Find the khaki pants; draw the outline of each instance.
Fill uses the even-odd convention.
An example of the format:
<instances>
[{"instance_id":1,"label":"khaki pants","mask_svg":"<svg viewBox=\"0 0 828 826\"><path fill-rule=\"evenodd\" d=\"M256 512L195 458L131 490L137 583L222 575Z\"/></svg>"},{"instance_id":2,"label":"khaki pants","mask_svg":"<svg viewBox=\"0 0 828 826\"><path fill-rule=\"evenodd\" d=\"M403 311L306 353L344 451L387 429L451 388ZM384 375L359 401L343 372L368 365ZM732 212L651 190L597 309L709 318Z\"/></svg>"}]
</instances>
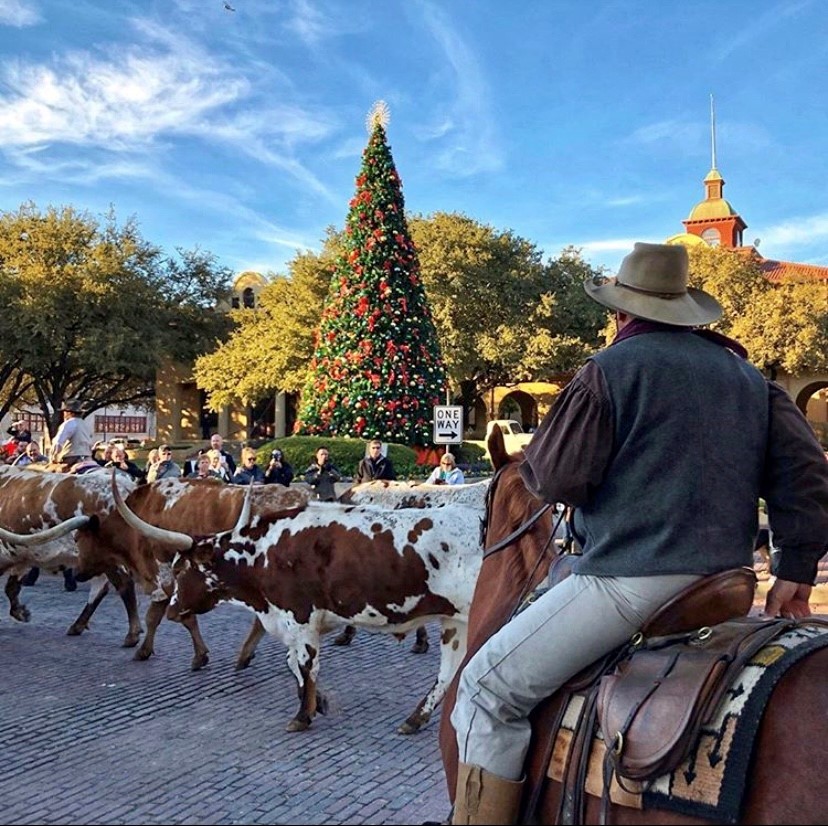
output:
<instances>
[{"instance_id":1,"label":"khaki pants","mask_svg":"<svg viewBox=\"0 0 828 826\"><path fill-rule=\"evenodd\" d=\"M483 645L466 665L461 675L451 721L456 731L460 761L478 766L503 778L517 780L523 776L523 765L531 734L528 715L535 706L583 668L628 640L661 605L700 577L695 575L677 575L627 578L590 576L573 574L555 586L504 626Z\"/></svg>"}]
</instances>

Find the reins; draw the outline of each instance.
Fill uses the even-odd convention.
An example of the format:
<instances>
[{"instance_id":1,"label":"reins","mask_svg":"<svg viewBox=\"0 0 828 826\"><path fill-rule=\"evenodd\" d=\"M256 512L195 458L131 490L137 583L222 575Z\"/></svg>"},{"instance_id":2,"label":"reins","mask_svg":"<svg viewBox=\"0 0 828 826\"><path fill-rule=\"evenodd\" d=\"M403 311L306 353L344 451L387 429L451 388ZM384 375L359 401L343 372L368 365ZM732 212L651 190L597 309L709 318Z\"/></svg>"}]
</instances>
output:
<instances>
[{"instance_id":1,"label":"reins","mask_svg":"<svg viewBox=\"0 0 828 826\"><path fill-rule=\"evenodd\" d=\"M553 505L546 503L533 513L531 517L520 525L507 536L491 547L485 550L483 557L485 559L507 547L526 533ZM557 524L552 532L552 537L557 529ZM560 517L557 523L560 524Z\"/></svg>"},{"instance_id":2,"label":"reins","mask_svg":"<svg viewBox=\"0 0 828 826\"><path fill-rule=\"evenodd\" d=\"M483 560L511 545L531 530L541 517L553 507L551 503L545 503L533 512L531 516L505 537L484 551ZM549 549L566 512L561 512L529 573L518 598L507 620L512 618L518 611L525 600L540 564L547 557ZM501 473L509 465L503 465L495 474L487 492L486 503L485 519L481 521L481 543L485 544L485 539L488 532L488 526L491 516L494 499L494 492Z\"/></svg>"}]
</instances>

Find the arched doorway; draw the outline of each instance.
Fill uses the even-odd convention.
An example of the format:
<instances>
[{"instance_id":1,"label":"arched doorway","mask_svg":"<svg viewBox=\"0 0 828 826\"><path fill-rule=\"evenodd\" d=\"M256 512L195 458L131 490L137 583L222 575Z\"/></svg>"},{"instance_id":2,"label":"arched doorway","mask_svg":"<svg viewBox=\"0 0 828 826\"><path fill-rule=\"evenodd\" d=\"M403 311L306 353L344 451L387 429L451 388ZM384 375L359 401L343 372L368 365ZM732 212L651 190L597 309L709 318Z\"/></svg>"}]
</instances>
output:
<instances>
[{"instance_id":1,"label":"arched doorway","mask_svg":"<svg viewBox=\"0 0 828 826\"><path fill-rule=\"evenodd\" d=\"M800 390L795 399L796 405L805 415L823 446L828 445L828 380L819 380L808 383Z\"/></svg>"},{"instance_id":2,"label":"arched doorway","mask_svg":"<svg viewBox=\"0 0 828 826\"><path fill-rule=\"evenodd\" d=\"M513 419L519 422L525 431L536 428L538 424L538 414L536 400L529 394L520 390L515 390L503 397L498 406L498 412L496 418L503 419Z\"/></svg>"}]
</instances>

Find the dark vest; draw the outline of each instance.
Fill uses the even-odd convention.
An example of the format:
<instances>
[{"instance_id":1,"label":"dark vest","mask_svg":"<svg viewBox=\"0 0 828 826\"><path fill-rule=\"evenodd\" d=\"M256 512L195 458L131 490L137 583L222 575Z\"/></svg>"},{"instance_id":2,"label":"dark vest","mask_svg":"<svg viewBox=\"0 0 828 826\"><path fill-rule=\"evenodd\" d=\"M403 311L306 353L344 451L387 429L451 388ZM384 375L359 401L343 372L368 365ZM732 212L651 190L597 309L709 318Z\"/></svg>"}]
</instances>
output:
<instances>
[{"instance_id":1,"label":"dark vest","mask_svg":"<svg viewBox=\"0 0 828 826\"><path fill-rule=\"evenodd\" d=\"M611 576L636 576L666 574L705 574L753 563L753 545L758 526L757 507L768 429L768 392L766 380L753 366L728 350L688 331L641 333L609 347L593 357L606 379L613 412L614 444L606 476L589 504L575 511L574 527L584 554L574 567L578 573Z\"/></svg>"}]
</instances>

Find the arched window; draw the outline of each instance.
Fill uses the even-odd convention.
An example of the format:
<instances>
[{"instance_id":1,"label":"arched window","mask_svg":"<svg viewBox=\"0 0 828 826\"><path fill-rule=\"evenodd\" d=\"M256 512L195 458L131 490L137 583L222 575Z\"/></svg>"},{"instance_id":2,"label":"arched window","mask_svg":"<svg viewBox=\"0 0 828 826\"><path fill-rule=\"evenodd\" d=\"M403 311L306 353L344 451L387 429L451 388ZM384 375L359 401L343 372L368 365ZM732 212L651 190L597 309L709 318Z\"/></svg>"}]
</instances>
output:
<instances>
[{"instance_id":1,"label":"arched window","mask_svg":"<svg viewBox=\"0 0 828 826\"><path fill-rule=\"evenodd\" d=\"M720 246L721 238L719 230L714 228L708 228L702 232L701 237L709 246L714 247Z\"/></svg>"},{"instance_id":2,"label":"arched window","mask_svg":"<svg viewBox=\"0 0 828 826\"><path fill-rule=\"evenodd\" d=\"M242 300L244 308L255 308L255 295L253 290L250 286L244 289L242 296Z\"/></svg>"}]
</instances>

